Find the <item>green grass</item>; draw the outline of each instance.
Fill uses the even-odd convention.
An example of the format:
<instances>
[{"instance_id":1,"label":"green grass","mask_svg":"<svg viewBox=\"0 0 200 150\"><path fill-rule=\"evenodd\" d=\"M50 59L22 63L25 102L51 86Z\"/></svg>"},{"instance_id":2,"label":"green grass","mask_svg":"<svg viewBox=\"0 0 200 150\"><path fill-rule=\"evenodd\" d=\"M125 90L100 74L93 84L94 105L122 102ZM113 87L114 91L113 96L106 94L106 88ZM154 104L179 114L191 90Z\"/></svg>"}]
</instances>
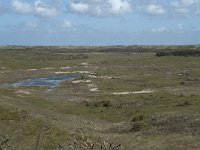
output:
<instances>
[{"instance_id":1,"label":"green grass","mask_svg":"<svg viewBox=\"0 0 200 150\"><path fill-rule=\"evenodd\" d=\"M26 117L27 113L25 110L18 109L6 106L0 106L0 120L3 121L8 121L10 120L19 121L24 118Z\"/></svg>"},{"instance_id":2,"label":"green grass","mask_svg":"<svg viewBox=\"0 0 200 150\"><path fill-rule=\"evenodd\" d=\"M197 57L175 57L171 56L161 57L156 57L154 52L165 50L174 50L199 48L199 46L189 46L183 47L179 46L143 47L142 46L124 47L117 47L0 47L0 86L6 83L10 84L25 79L56 75L55 72L62 71L87 71L94 72L98 78L90 78L85 73L80 80L91 80L91 84L95 84L99 89L98 93L89 91L88 83L82 83L74 84L69 81L64 82L60 87L48 93L47 88L37 87L24 87L20 88L6 87L0 87L0 139L10 137L10 143L15 149L26 150L36 149L37 143L40 149L49 150L54 149L60 144L67 145L73 142L73 134L78 134L80 129L84 130L89 137L94 139L99 135L122 144L127 149L177 149L181 148L180 144L184 145L185 150L189 147L196 150L200 143L198 142L200 133L199 123L200 93L199 79L200 75L200 59ZM148 89L156 91L154 93L144 94L113 95L112 92L133 92ZM67 70L59 69L66 66L75 67ZM31 92L28 94L18 93L19 90ZM109 76L114 79L102 79L101 76ZM40 68L52 67L55 69L45 70ZM88 63L87 68L80 63ZM184 129L184 131L179 130L180 124ZM144 51L141 53L131 54L137 51ZM39 69L35 71L29 71L26 69Z\"/></svg>"}]
</instances>

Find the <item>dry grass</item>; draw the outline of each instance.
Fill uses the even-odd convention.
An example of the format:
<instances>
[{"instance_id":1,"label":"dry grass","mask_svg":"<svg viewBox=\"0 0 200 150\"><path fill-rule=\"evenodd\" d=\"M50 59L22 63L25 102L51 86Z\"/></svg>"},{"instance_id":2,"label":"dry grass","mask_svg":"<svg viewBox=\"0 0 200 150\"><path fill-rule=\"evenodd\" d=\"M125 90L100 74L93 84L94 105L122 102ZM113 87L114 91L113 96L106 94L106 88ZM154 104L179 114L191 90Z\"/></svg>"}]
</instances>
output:
<instances>
[{"instance_id":1,"label":"dry grass","mask_svg":"<svg viewBox=\"0 0 200 150\"><path fill-rule=\"evenodd\" d=\"M1 149L30 150L35 149L42 150L65 149L112 149L116 148L129 150L136 149L198 149L200 145L199 141L200 127L200 108L199 80L200 72L200 60L196 57L157 57L152 53L133 54L131 53L97 53L100 48L94 50L88 49L87 52L81 49L72 48L74 52L70 49L60 48L62 49L42 48L36 48L32 51L28 51L23 48L16 50L12 47L11 50L0 50L0 138ZM51 76L69 73L79 73L83 75L76 80L63 82L59 88L49 91L44 87L26 87L16 88L5 86L21 80L40 77ZM153 89L146 92L145 89ZM90 50L96 52L91 54ZM82 133L78 132L81 130L85 131ZM85 53L81 56L79 53Z\"/></svg>"}]
</instances>

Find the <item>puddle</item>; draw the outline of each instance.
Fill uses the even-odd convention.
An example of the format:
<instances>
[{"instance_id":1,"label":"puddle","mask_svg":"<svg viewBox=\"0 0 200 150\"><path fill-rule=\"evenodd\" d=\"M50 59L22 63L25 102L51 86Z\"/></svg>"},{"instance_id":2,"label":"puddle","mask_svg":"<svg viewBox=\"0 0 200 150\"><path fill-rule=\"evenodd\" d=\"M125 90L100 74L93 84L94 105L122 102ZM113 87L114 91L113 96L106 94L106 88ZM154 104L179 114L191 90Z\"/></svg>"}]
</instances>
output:
<instances>
[{"instance_id":1,"label":"puddle","mask_svg":"<svg viewBox=\"0 0 200 150\"><path fill-rule=\"evenodd\" d=\"M48 77L38 78L23 80L18 82L11 85L13 87L26 87L37 86L41 86L48 87L50 89L58 87L62 82L67 81L73 80L79 77L79 75L66 75L64 76L56 76Z\"/></svg>"}]
</instances>

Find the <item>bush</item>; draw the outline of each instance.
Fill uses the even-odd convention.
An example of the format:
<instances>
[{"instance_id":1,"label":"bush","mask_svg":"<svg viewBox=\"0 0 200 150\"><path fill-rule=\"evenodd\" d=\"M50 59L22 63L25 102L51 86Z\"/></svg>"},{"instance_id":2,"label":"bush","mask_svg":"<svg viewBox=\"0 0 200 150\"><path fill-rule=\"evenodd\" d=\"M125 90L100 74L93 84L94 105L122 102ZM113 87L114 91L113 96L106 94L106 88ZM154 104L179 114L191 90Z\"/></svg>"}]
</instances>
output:
<instances>
[{"instance_id":1,"label":"bush","mask_svg":"<svg viewBox=\"0 0 200 150\"><path fill-rule=\"evenodd\" d=\"M142 115L140 115L135 117L130 121L132 122L141 121L145 119L146 118Z\"/></svg>"},{"instance_id":2,"label":"bush","mask_svg":"<svg viewBox=\"0 0 200 150\"><path fill-rule=\"evenodd\" d=\"M85 135L81 130L80 133L78 136L74 136L73 142L66 146L60 144L56 149L57 150L118 150L122 149L122 147L120 143L116 143L116 142L109 141L100 136L97 137L99 138L90 138Z\"/></svg>"},{"instance_id":3,"label":"bush","mask_svg":"<svg viewBox=\"0 0 200 150\"><path fill-rule=\"evenodd\" d=\"M97 102L94 103L94 106L99 107L97 106L106 107L110 107L111 106L111 102L107 100L105 101L104 99L103 101Z\"/></svg>"},{"instance_id":4,"label":"bush","mask_svg":"<svg viewBox=\"0 0 200 150\"><path fill-rule=\"evenodd\" d=\"M111 107L112 106L111 102L107 100L105 101L106 100L101 101L98 101L92 102L84 100L84 101L81 102L83 105L88 106L103 107Z\"/></svg>"},{"instance_id":5,"label":"bush","mask_svg":"<svg viewBox=\"0 0 200 150\"><path fill-rule=\"evenodd\" d=\"M180 103L175 106L181 107L188 106L192 104L188 101L184 101L183 103Z\"/></svg>"},{"instance_id":6,"label":"bush","mask_svg":"<svg viewBox=\"0 0 200 150\"><path fill-rule=\"evenodd\" d=\"M156 56L160 57L165 56L200 56L200 51L198 50L180 50L176 51L166 51L158 52L157 51Z\"/></svg>"}]
</instances>

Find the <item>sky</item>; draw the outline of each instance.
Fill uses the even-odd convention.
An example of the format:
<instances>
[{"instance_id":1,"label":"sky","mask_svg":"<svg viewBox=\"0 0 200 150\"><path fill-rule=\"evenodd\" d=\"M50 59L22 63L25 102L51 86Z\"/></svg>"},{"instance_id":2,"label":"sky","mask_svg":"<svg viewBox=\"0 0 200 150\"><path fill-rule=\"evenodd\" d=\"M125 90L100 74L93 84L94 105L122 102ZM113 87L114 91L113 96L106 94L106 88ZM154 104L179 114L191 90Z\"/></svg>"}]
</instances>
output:
<instances>
[{"instance_id":1,"label":"sky","mask_svg":"<svg viewBox=\"0 0 200 150\"><path fill-rule=\"evenodd\" d=\"M76 46L83 45L177 45L200 44L200 0L0 0L0 45L51 45L49 46L58 45L63 46L72 45Z\"/></svg>"}]
</instances>

